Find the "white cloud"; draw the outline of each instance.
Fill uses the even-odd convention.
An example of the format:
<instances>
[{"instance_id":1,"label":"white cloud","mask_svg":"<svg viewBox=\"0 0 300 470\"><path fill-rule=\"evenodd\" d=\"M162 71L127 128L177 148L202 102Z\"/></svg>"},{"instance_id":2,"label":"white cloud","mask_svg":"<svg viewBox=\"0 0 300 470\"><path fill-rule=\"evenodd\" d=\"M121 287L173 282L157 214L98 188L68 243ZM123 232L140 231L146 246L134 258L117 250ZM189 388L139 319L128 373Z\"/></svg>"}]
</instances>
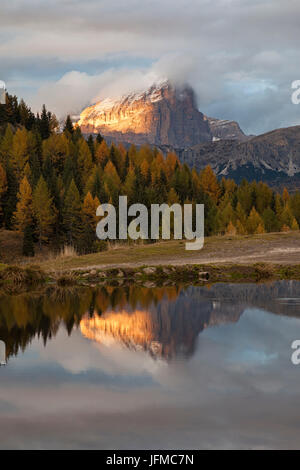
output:
<instances>
[{"instance_id":1,"label":"white cloud","mask_svg":"<svg viewBox=\"0 0 300 470\"><path fill-rule=\"evenodd\" d=\"M0 43L1 77L13 91L23 92L35 106L45 103L59 114L76 113L84 106L104 93L119 93L148 82L153 72L155 76L166 75L179 81L188 80L197 92L201 109L208 114L215 113L216 117L238 119L247 132L258 132L299 122L299 108L290 104L290 83L299 78L300 52L298 48L300 4L298 0L216 0L212 2L208 0L151 0L103 1L88 0L84 2L75 0L28 0L25 7L22 0L1 0ZM24 80L24 60L35 64L34 71L27 70ZM25 83L34 81L40 85L29 94ZM250 82L258 91L250 97L248 91ZM44 68L51 69L52 77L45 80ZM262 81L271 85L267 91L260 88ZM139 64L151 64L146 70Z\"/></svg>"}]
</instances>

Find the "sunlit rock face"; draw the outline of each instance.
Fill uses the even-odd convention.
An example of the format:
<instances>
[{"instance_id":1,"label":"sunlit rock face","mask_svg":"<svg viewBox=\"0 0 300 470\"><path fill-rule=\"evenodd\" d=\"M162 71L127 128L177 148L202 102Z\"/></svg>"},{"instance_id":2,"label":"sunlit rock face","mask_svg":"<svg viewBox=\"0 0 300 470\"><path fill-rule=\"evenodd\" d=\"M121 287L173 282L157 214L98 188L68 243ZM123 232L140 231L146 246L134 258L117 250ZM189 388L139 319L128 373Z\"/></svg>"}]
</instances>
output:
<instances>
[{"instance_id":1,"label":"sunlit rock face","mask_svg":"<svg viewBox=\"0 0 300 470\"><path fill-rule=\"evenodd\" d=\"M208 122L197 108L194 92L190 87L176 88L167 81L158 85L154 85L146 91L131 94L118 99L108 98L84 110L81 114L78 124L84 134L96 133L100 132L104 136L112 138L117 141L132 143L138 145L144 144L157 145L168 145L183 148L203 142L212 142L212 136Z\"/></svg>"}]
</instances>

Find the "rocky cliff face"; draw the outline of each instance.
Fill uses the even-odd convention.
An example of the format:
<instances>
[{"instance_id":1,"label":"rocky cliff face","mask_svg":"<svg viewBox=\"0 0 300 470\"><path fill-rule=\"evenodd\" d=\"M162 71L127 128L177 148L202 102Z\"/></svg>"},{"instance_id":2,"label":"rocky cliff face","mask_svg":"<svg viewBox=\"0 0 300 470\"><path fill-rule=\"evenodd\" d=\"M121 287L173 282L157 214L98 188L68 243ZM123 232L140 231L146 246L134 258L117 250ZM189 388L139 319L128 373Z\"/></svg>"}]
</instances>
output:
<instances>
[{"instance_id":1,"label":"rocky cliff face","mask_svg":"<svg viewBox=\"0 0 300 470\"><path fill-rule=\"evenodd\" d=\"M243 178L250 180L263 180L275 186L286 186L292 189L300 186L300 126L277 130L258 136L246 136L237 122L211 118L203 115L197 108L194 92L190 87L176 88L167 81L140 93L134 93L117 100L108 98L82 111L78 124L84 134L99 132L109 140L138 145L148 144L157 146L164 153L175 151L182 162L199 170L209 164L219 176L227 176L233 178L238 182Z\"/></svg>"},{"instance_id":2,"label":"rocky cliff face","mask_svg":"<svg viewBox=\"0 0 300 470\"><path fill-rule=\"evenodd\" d=\"M118 100L106 99L86 109L82 112L78 123L83 133L87 134L100 132L104 136L109 137L115 140L140 145L147 143L151 145L168 145L177 148L184 148L196 145L201 142L209 142L213 140L208 121L197 108L193 90L188 87L177 89L168 82L164 82L158 86L153 86L147 91L140 93L133 93Z\"/></svg>"},{"instance_id":3,"label":"rocky cliff face","mask_svg":"<svg viewBox=\"0 0 300 470\"><path fill-rule=\"evenodd\" d=\"M217 119L204 116L204 119L207 120L212 135L213 141L226 140L233 140L242 142L247 140L251 137L244 134L239 125L236 121L233 121Z\"/></svg>"},{"instance_id":4,"label":"rocky cliff face","mask_svg":"<svg viewBox=\"0 0 300 470\"><path fill-rule=\"evenodd\" d=\"M233 178L239 182L243 177L249 180L256 179L261 179L275 185L279 184L290 185L291 189L295 184L299 186L300 174L300 126L296 126L288 128L276 130L253 138L246 142L230 141L221 141L210 143L204 143L189 148L177 150L181 161L199 170L209 164L217 174Z\"/></svg>"}]
</instances>

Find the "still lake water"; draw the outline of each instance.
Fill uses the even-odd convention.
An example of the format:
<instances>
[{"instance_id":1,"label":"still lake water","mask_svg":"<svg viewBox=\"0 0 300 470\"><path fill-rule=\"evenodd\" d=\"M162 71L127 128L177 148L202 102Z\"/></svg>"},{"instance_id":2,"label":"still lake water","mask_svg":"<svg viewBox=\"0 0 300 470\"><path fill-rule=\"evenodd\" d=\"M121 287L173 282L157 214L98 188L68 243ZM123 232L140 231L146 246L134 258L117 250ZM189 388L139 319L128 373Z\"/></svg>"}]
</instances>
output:
<instances>
[{"instance_id":1,"label":"still lake water","mask_svg":"<svg viewBox=\"0 0 300 470\"><path fill-rule=\"evenodd\" d=\"M6 343L7 365L0 368L0 448L64 448L144 449L261 448L300 448L300 367L291 363L291 343L300 337L300 282L288 281L265 284L218 284L206 287L174 288L103 287L98 289L84 288L68 292L50 290L45 294L0 295L0 339Z\"/></svg>"}]
</instances>

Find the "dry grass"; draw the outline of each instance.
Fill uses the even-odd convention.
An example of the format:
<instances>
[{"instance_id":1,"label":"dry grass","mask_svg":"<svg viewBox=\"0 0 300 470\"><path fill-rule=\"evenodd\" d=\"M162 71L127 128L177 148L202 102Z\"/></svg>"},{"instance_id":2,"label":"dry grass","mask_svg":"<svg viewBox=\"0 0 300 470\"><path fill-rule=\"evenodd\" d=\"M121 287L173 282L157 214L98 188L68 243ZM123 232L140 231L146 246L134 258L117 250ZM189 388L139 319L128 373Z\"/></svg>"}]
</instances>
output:
<instances>
[{"instance_id":1,"label":"dry grass","mask_svg":"<svg viewBox=\"0 0 300 470\"><path fill-rule=\"evenodd\" d=\"M124 248L124 242L123 244L119 242L110 242L108 239L107 244L107 251L118 250L122 248Z\"/></svg>"},{"instance_id":2,"label":"dry grass","mask_svg":"<svg viewBox=\"0 0 300 470\"><path fill-rule=\"evenodd\" d=\"M168 241L150 244L131 245L118 243L112 245L110 250L103 252L46 261L41 264L45 270L67 270L85 268L110 268L122 266L130 267L146 265L160 265L211 264L242 264L247 265L257 263L300 264L300 232L290 232L288 233L274 233L257 235L237 236L215 236L206 238L204 248L199 251L185 251L185 241Z\"/></svg>"},{"instance_id":3,"label":"dry grass","mask_svg":"<svg viewBox=\"0 0 300 470\"><path fill-rule=\"evenodd\" d=\"M78 256L78 254L75 248L75 247L69 245L65 245L57 256L58 259L63 259L65 258Z\"/></svg>"},{"instance_id":4,"label":"dry grass","mask_svg":"<svg viewBox=\"0 0 300 470\"><path fill-rule=\"evenodd\" d=\"M55 270L55 266L59 265L59 269L64 268L64 261L79 256L75 248L71 246L65 245L60 252L51 251L44 248L42 251L36 253L36 255L32 258L22 258L19 264L26 265L34 263L40 265L45 264L49 265L53 265Z\"/></svg>"},{"instance_id":5,"label":"dry grass","mask_svg":"<svg viewBox=\"0 0 300 470\"><path fill-rule=\"evenodd\" d=\"M44 269L57 270L57 269L62 270L79 268L89 266L94 266L98 265L105 266L124 264L130 263L146 264L151 262L155 259L158 262L167 255L173 254L176 256L184 256L185 251L184 246L177 241L171 241L147 245L137 245L111 244L111 249L98 253L94 253L85 255L59 259L59 258L46 260L41 264Z\"/></svg>"},{"instance_id":6,"label":"dry grass","mask_svg":"<svg viewBox=\"0 0 300 470\"><path fill-rule=\"evenodd\" d=\"M213 236L205 239L204 249L197 251L185 251L185 241L167 241L150 244L146 243L123 243L119 242L107 243L107 250L95 253L79 256L73 247L66 246L58 253L46 247L33 258L28 259L21 256L22 237L16 232L0 230L0 254L6 254L0 262L27 265L34 263L39 265L47 271L65 271L75 269L100 267L110 268L122 266L131 267L146 265L165 265L208 264L212 263L216 265L231 264L277 263L283 265L291 265L300 264L300 232L274 233L240 236Z\"/></svg>"},{"instance_id":7,"label":"dry grass","mask_svg":"<svg viewBox=\"0 0 300 470\"><path fill-rule=\"evenodd\" d=\"M75 285L77 282L77 277L74 272L67 272L65 273L60 273L55 275L55 280L57 285L61 287L70 286Z\"/></svg>"},{"instance_id":8,"label":"dry grass","mask_svg":"<svg viewBox=\"0 0 300 470\"><path fill-rule=\"evenodd\" d=\"M0 261L4 263L18 263L22 258L22 248L23 238L22 234L15 231L10 231L1 229L0 232Z\"/></svg>"},{"instance_id":9,"label":"dry grass","mask_svg":"<svg viewBox=\"0 0 300 470\"><path fill-rule=\"evenodd\" d=\"M35 285L44 282L46 278L45 273L41 270L39 266L31 266L24 268L17 266L9 266L5 268L0 272L0 278L2 281L6 281L13 284L18 284Z\"/></svg>"}]
</instances>

